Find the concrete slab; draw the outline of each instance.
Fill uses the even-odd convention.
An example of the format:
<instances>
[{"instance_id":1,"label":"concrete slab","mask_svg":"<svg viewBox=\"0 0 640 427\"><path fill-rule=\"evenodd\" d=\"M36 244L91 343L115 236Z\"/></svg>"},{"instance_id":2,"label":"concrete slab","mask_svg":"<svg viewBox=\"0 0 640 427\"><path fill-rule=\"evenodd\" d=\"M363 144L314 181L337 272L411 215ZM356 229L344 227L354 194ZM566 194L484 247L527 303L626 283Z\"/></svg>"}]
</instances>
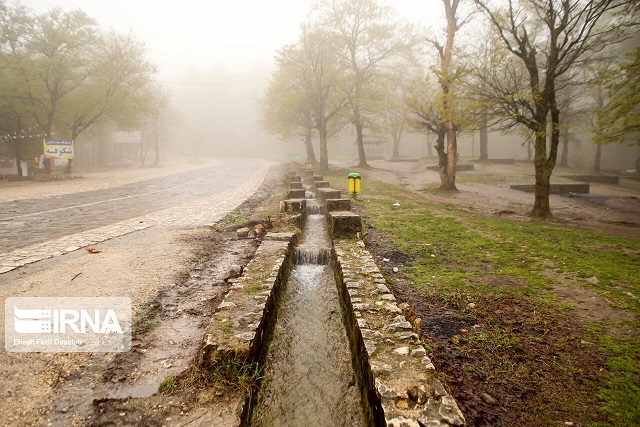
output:
<instances>
[{"instance_id":1,"label":"concrete slab","mask_svg":"<svg viewBox=\"0 0 640 427\"><path fill-rule=\"evenodd\" d=\"M573 193L588 194L590 190L589 184L550 184L550 194L566 194ZM535 193L535 185L515 184L509 188L516 190L522 191L530 193Z\"/></svg>"},{"instance_id":2,"label":"concrete slab","mask_svg":"<svg viewBox=\"0 0 640 427\"><path fill-rule=\"evenodd\" d=\"M305 190L303 189L290 189L289 192L289 199L304 199L305 197Z\"/></svg>"},{"instance_id":3,"label":"concrete slab","mask_svg":"<svg viewBox=\"0 0 640 427\"><path fill-rule=\"evenodd\" d=\"M334 211L329 213L330 222L329 224L333 238L341 238L356 237L362 230L362 223L360 215L350 211Z\"/></svg>"},{"instance_id":4,"label":"concrete slab","mask_svg":"<svg viewBox=\"0 0 640 427\"><path fill-rule=\"evenodd\" d=\"M341 194L340 190L338 190L330 188L320 188L318 189L317 190L317 197L322 200L333 199L339 199L341 198Z\"/></svg>"},{"instance_id":5,"label":"concrete slab","mask_svg":"<svg viewBox=\"0 0 640 427\"><path fill-rule=\"evenodd\" d=\"M306 199L289 199L281 202L280 207L280 212L293 213L302 213L306 208Z\"/></svg>"},{"instance_id":6,"label":"concrete slab","mask_svg":"<svg viewBox=\"0 0 640 427\"><path fill-rule=\"evenodd\" d=\"M325 204L326 210L330 212L337 211L351 211L351 199L326 199Z\"/></svg>"}]
</instances>

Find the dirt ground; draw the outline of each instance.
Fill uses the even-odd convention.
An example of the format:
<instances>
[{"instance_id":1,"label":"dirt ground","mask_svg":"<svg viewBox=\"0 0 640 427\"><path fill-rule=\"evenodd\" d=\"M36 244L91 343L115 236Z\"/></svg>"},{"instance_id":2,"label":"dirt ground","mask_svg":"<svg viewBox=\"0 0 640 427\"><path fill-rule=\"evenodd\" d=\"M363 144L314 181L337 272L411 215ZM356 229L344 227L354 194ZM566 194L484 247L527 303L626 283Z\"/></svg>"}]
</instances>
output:
<instances>
[{"instance_id":1,"label":"dirt ground","mask_svg":"<svg viewBox=\"0 0 640 427\"><path fill-rule=\"evenodd\" d=\"M210 388L198 394L194 388L171 395L157 394L159 384L166 378L189 371L199 350L204 328L233 280L253 256L259 242L255 238L239 239L234 231L238 226L233 219L278 208L273 196L284 194L283 171L274 166L265 181L251 199L242 205L218 228L181 229L157 226L101 243L99 255L78 251L29 265L0 276L0 296L130 296L135 318L131 352L103 354L16 353L0 352L0 375L3 381L0 396L0 424L11 426L55 425L227 425L235 418L238 401L243 396L229 389L222 393ZM31 182L3 183L0 200L93 190L149 178L149 171L136 169L88 174L78 179L40 183ZM152 176L177 172L203 165L183 163L152 170ZM0 329L4 332L4 316L0 316Z\"/></svg>"},{"instance_id":2,"label":"dirt ground","mask_svg":"<svg viewBox=\"0 0 640 427\"><path fill-rule=\"evenodd\" d=\"M0 399L0 424L8 425L222 425L235 418L240 395L235 391L193 387L168 395L154 393L162 379L188 370L199 346L202 330L233 279L252 256L258 243L254 239L240 240L234 236L235 223L228 222L216 230L155 229L142 231L105 242L100 257L77 252L39 262L0 276L0 296L65 295L115 296L125 294L131 296L138 320L132 352L123 355L51 354L30 354L0 353L0 373L3 383ZM624 178L618 186L592 184L590 195L552 196L551 203L556 219L569 225L640 239L640 182ZM508 189L511 182L529 183L533 181L532 165L476 165L476 171L459 173L458 193L430 193L431 197L478 213L531 220L527 215L533 203L533 195ZM461 369L463 356L443 346L434 361L459 400L471 425L511 425L516 416L517 402L536 390L525 382L520 391L491 389L481 379L469 377ZM103 173L65 182L1 184L0 201L51 193L95 189L102 185L116 185L138 179L136 170ZM400 184L419 193L438 184L438 175L415 163L372 162L373 170L363 172L363 187L369 179L379 179ZM421 300L401 285L396 290L400 297L413 303L418 314L441 313L423 324L423 334L445 341L470 320L437 301ZM273 169L264 185L235 215L249 217L256 212L274 209L272 195L284 193L283 170ZM514 305L506 312L485 314L490 316L528 319L528 305ZM160 174L200 165L181 164L175 168L159 169ZM504 406L491 404L485 394L503 399ZM573 170L556 170L556 176L580 173ZM386 248L371 246L376 255L386 254ZM553 182L574 182L555 177ZM594 354L594 367L600 362ZM584 354L591 355L587 346Z\"/></svg>"},{"instance_id":3,"label":"dirt ground","mask_svg":"<svg viewBox=\"0 0 640 427\"><path fill-rule=\"evenodd\" d=\"M534 201L534 194L510 189L510 184L534 184L534 165L521 163L511 164L476 164L474 171L457 172L457 184L458 192L430 192L429 197L437 201L449 203L469 211L481 214L529 220L528 214L532 209ZM590 183L590 194L550 195L551 210L556 220L562 221L571 226L604 232L611 235L640 238L640 180L629 177L620 179L619 185ZM376 179L401 185L408 190L420 192L427 188L436 189L439 185L439 176L437 172L425 169L424 165L414 162L391 162L371 161L372 170L363 172L363 183L368 179ZM554 170L551 181L552 184L575 184L579 182L564 177L568 175L590 175L591 172L559 167Z\"/></svg>"},{"instance_id":4,"label":"dirt ground","mask_svg":"<svg viewBox=\"0 0 640 427\"><path fill-rule=\"evenodd\" d=\"M580 339L584 334L583 326L607 320L617 325L624 321L632 325L636 320L631 313L615 308L602 296L588 289L577 286L561 277L555 277L554 294L564 303L574 308L571 315L554 311L539 313L534 303L522 298L505 297L499 300L489 298L476 300L474 310L448 303L436 297L424 298L405 281L392 272L392 266L411 262L410 257L384 246L385 238L375 229L367 228L367 247L378 260L391 259L393 263L378 262L386 277L394 277L393 292L399 300L411 304L411 317L421 319L420 329L421 337L428 346L439 375L458 402L470 426L504 426L589 425L595 422L608 423L607 417L596 409L601 405L590 384L599 384L603 379L604 356L593 343ZM532 165L476 165L476 171L462 172L457 175L459 192L450 193L435 191L439 184L438 174L415 163L372 162L375 169L362 171L364 186L367 179L392 182L435 202L443 202L467 211L489 216L510 218L522 221L536 221L527 215L533 205L533 195L509 189L511 183L534 183ZM640 181L623 177L618 185L591 184L590 194L552 195L550 200L555 222L564 226L602 232L609 235L640 239ZM494 328L521 338L517 353L455 345L465 337L461 332L478 328ZM518 279L488 273L475 278L485 284L513 289L519 286ZM560 176L586 173L569 169L558 169L551 183L576 183ZM638 331L616 330L616 334L626 337L635 335Z\"/></svg>"}]
</instances>

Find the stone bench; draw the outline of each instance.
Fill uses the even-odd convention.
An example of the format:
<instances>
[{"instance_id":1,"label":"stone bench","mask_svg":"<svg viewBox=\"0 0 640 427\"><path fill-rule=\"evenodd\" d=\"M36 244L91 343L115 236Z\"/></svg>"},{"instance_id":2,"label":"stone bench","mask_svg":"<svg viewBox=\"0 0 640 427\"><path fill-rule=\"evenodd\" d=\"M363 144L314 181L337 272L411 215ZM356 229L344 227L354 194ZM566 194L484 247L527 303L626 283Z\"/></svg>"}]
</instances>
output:
<instances>
[{"instance_id":1,"label":"stone bench","mask_svg":"<svg viewBox=\"0 0 640 427\"><path fill-rule=\"evenodd\" d=\"M550 184L549 194L566 194L573 193L588 194L590 189L589 184ZM515 184L510 186L511 189L522 191L530 193L535 193L535 185L521 184Z\"/></svg>"},{"instance_id":2,"label":"stone bench","mask_svg":"<svg viewBox=\"0 0 640 427\"><path fill-rule=\"evenodd\" d=\"M575 181L579 181L589 183L599 183L619 185L619 176L609 175L570 175L568 176L561 176L564 178L570 179Z\"/></svg>"}]
</instances>

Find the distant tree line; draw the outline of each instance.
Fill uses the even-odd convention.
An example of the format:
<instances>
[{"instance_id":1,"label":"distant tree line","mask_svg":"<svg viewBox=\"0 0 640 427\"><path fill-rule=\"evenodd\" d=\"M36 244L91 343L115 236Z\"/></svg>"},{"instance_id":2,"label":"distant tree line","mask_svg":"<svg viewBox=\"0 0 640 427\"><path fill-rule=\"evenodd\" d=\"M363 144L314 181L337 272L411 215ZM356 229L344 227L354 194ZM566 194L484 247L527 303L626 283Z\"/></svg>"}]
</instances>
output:
<instances>
[{"instance_id":1,"label":"distant tree line","mask_svg":"<svg viewBox=\"0 0 640 427\"><path fill-rule=\"evenodd\" d=\"M488 130L517 131L526 133L535 171L535 200L532 212L534 216L545 218L551 215L549 200L550 179L561 149L560 161L566 165L571 130L577 127L588 128L596 145L619 142L639 145L639 92L638 3L632 0L510 0L501 3L488 0L442 0L445 20L441 29L432 29L426 36L398 19L391 9L374 0L321 0L316 2L301 29L298 42L280 49L276 58L276 68L263 102L263 123L266 130L284 139L300 139L306 146L307 160L328 169L327 140L352 127L355 134L360 167L368 167L363 141L365 134L392 139L395 158L403 131L412 130L434 135L439 164L441 189L456 190L457 137L460 133L478 131L480 135L480 161L488 161ZM320 142L319 161L311 144L312 132L317 132ZM599 171L599 154L594 160L594 170Z\"/></svg>"},{"instance_id":2,"label":"distant tree line","mask_svg":"<svg viewBox=\"0 0 640 427\"><path fill-rule=\"evenodd\" d=\"M65 11L57 7L39 15L18 3L13 4L0 0L0 151L15 157L18 170L22 174L20 161L42 154L42 139L75 139L86 130L99 124L111 123L117 128L125 130L139 129L145 124L151 123L151 127L167 104L166 93L152 81L157 68L147 59L145 45L133 35L101 30L96 21L80 10ZM67 172L71 172L71 160L68 161Z\"/></svg>"}]
</instances>

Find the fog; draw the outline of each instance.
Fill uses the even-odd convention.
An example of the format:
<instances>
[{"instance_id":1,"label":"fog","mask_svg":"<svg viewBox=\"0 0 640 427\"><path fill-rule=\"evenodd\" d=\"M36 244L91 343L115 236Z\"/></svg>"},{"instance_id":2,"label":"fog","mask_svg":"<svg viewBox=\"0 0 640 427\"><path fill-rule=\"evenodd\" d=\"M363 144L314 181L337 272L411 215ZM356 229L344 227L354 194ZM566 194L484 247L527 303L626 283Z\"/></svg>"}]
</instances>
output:
<instances>
[{"instance_id":1,"label":"fog","mask_svg":"<svg viewBox=\"0 0 640 427\"><path fill-rule=\"evenodd\" d=\"M308 13L313 0L254 0L201 2L190 0L179 2L143 0L28 0L21 3L39 13L59 5L65 10L81 9L97 20L102 29L134 34L146 44L150 60L158 66L157 81L171 96L171 114L165 120L161 135L163 157L180 155L198 158L204 156L253 156L279 160L304 156L304 148L299 140L281 141L265 132L260 125L260 103L274 68L274 54L285 45L297 42L301 25ZM441 29L442 15L440 2L420 0L395 0L388 3L396 9L400 18L415 24L423 34ZM524 136L518 134L506 135L492 132L489 145L490 158L526 159L528 155ZM632 168L639 149L622 146L606 146L603 152L603 168ZM570 162L574 166L590 168L595 148L586 132L579 132L570 147ZM425 157L434 138L428 136L404 133L399 152L404 157ZM348 130L329 143L329 158L357 156L352 136ZM478 156L478 134L459 135L461 159ZM391 144L388 140L381 149L384 156L391 156ZM82 138L89 139L93 136L88 131Z\"/></svg>"},{"instance_id":2,"label":"fog","mask_svg":"<svg viewBox=\"0 0 640 427\"><path fill-rule=\"evenodd\" d=\"M311 0L255 0L202 2L190 0L178 2L143 0L27 0L20 3L39 13L60 5L65 11L80 9L96 20L102 29L133 34L145 43L151 61L158 66L157 80L171 96L171 117L163 128L163 156L182 154L194 156L252 155L277 159L286 158L291 150L299 147L278 140L262 131L259 121L259 101L263 96L273 70L276 51L285 45L297 42L301 25L309 11ZM440 8L421 0L400 0L392 2L400 16L419 26L428 25L437 17ZM84 138L92 138L91 133L87 133Z\"/></svg>"}]
</instances>

